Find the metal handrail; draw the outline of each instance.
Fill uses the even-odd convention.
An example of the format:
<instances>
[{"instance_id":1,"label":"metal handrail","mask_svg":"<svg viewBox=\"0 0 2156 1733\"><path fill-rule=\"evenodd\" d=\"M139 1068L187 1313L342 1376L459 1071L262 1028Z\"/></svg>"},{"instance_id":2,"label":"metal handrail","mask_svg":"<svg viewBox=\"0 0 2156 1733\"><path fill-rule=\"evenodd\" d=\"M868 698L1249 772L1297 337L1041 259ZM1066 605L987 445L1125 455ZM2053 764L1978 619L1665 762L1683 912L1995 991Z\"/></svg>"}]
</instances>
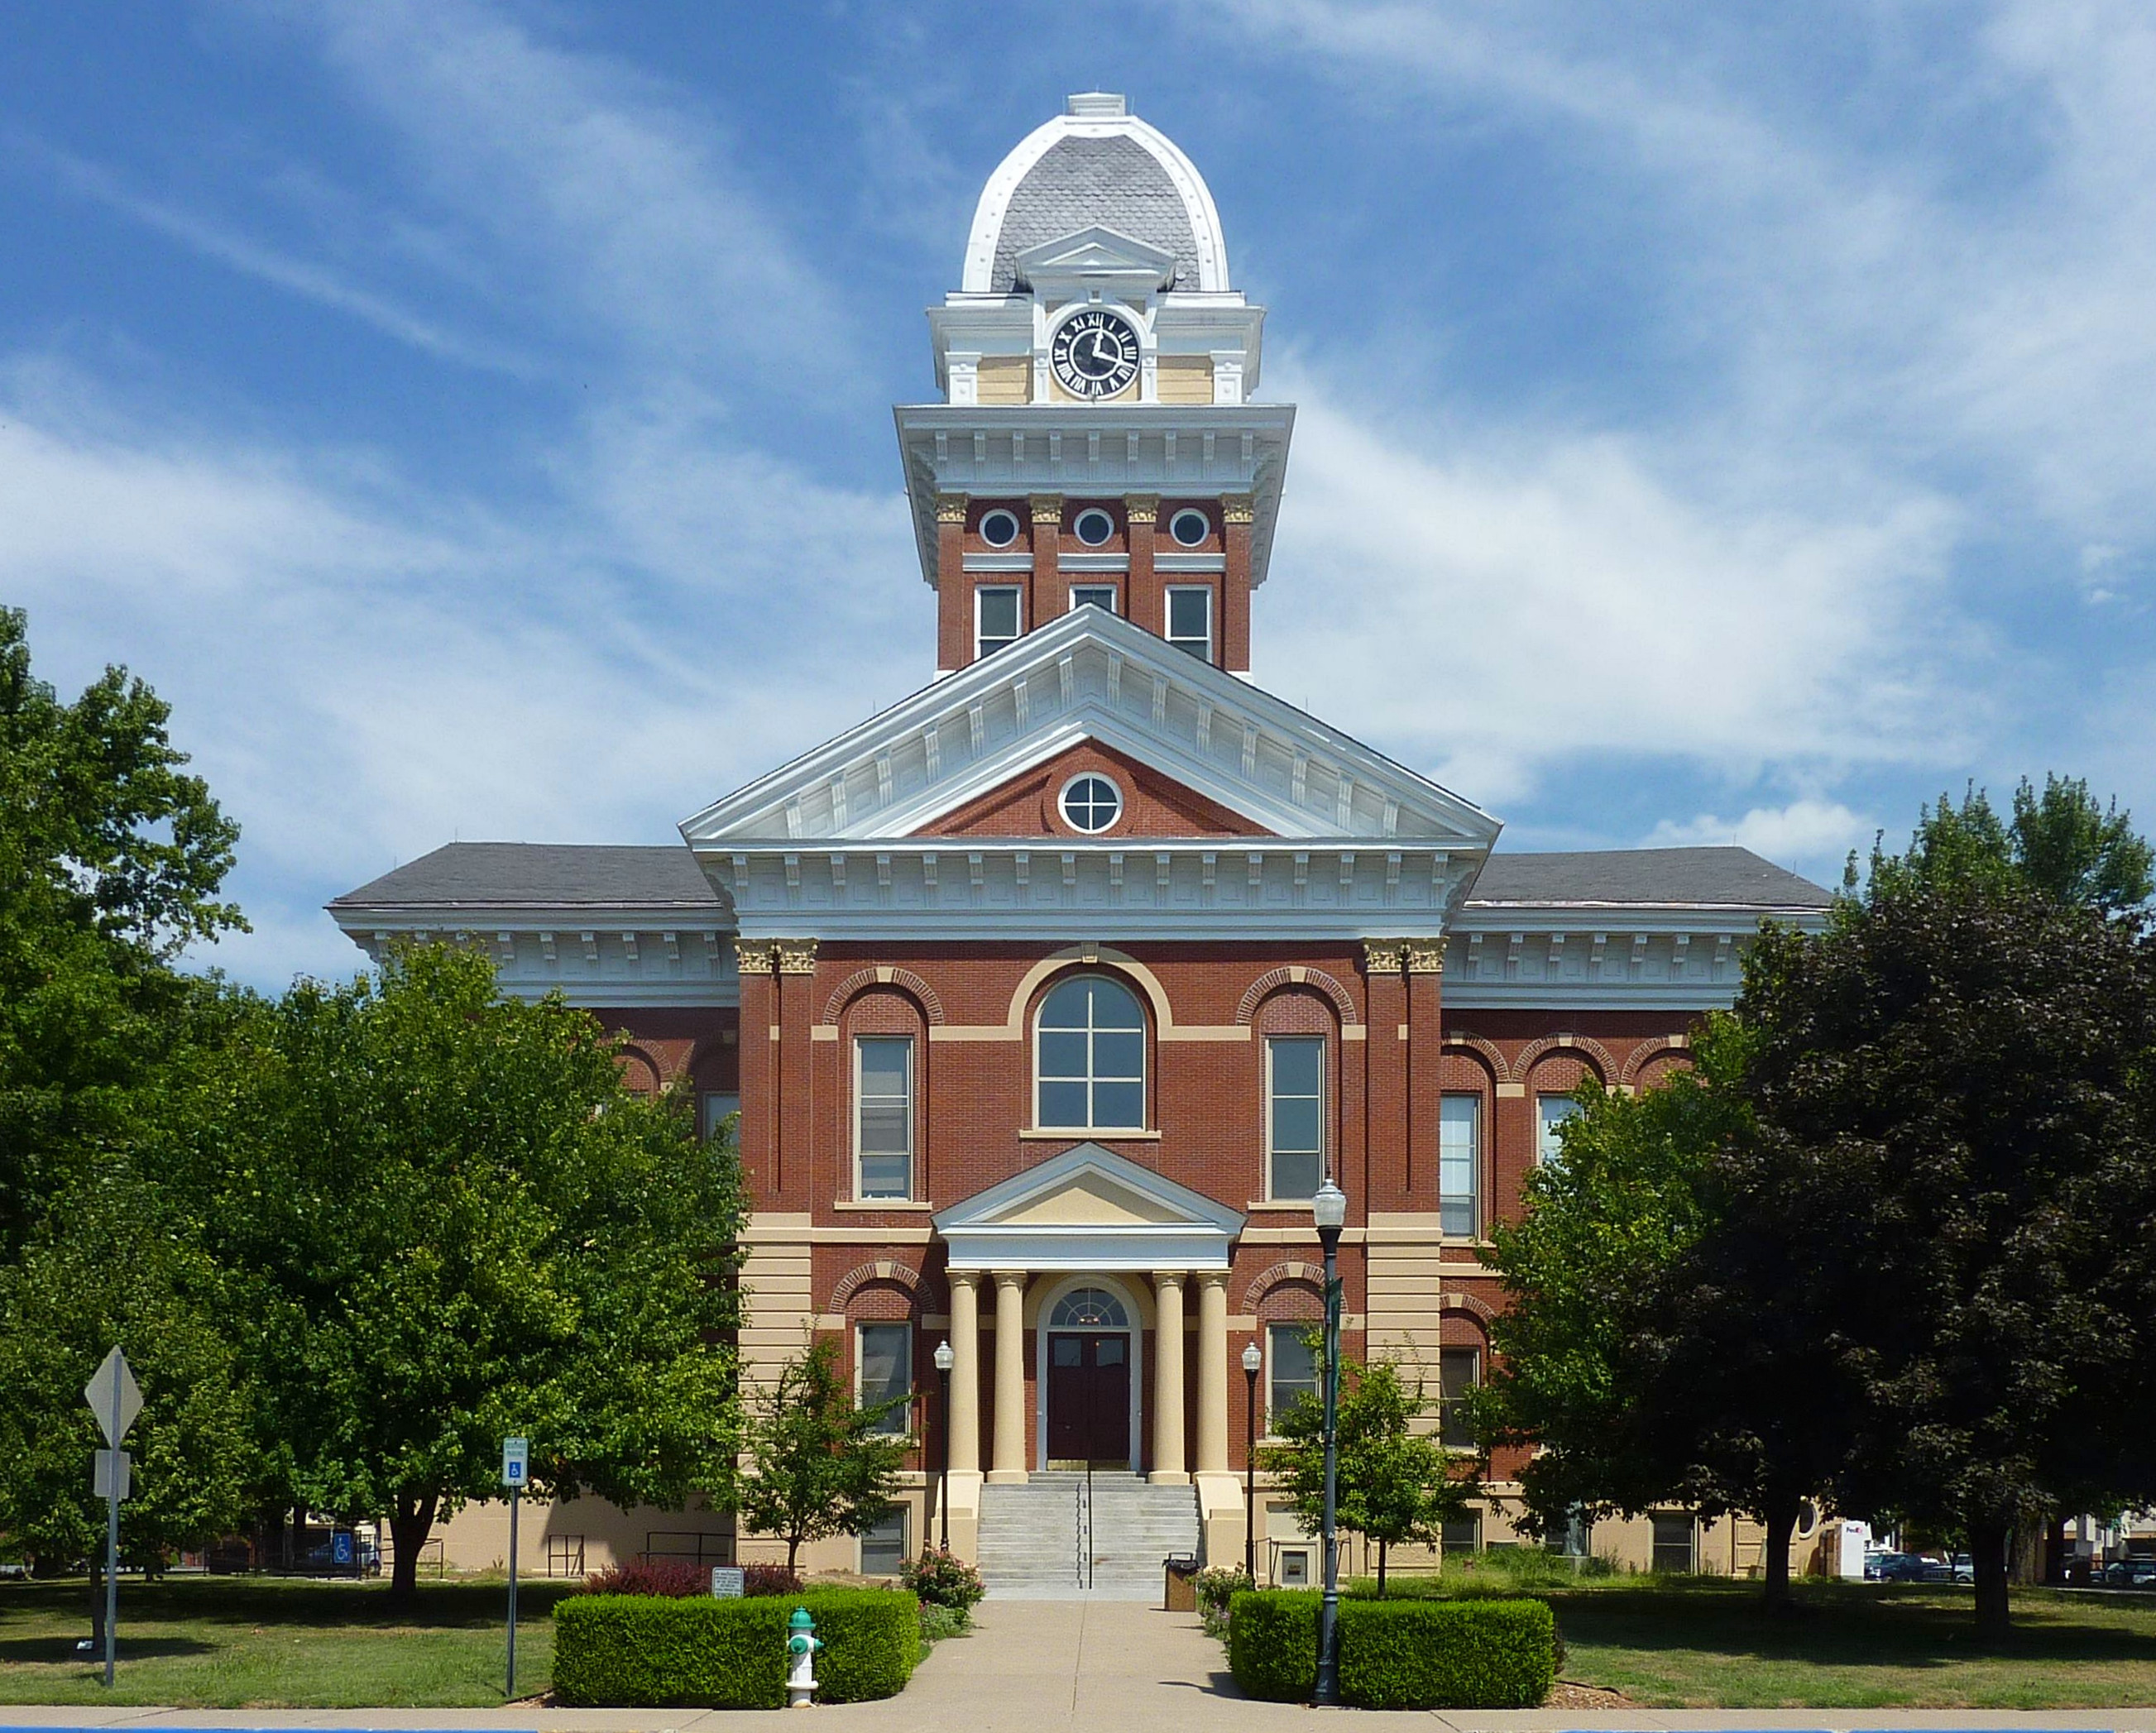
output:
<instances>
[{"instance_id":1,"label":"metal handrail","mask_svg":"<svg viewBox=\"0 0 2156 1733\"><path fill-rule=\"evenodd\" d=\"M1089 1591L1092 1586L1093 1561L1092 1520L1093 1517L1092 1465L1089 1457L1079 1489L1080 1509L1078 1527L1077 1587Z\"/></svg>"}]
</instances>

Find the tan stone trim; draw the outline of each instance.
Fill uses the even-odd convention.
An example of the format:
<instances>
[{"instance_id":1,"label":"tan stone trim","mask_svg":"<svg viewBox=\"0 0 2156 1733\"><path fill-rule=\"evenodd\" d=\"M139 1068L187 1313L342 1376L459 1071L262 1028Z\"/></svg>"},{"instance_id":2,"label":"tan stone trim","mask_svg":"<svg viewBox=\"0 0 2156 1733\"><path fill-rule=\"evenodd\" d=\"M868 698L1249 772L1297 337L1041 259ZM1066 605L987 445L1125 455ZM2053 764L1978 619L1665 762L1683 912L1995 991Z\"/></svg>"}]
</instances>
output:
<instances>
[{"instance_id":1,"label":"tan stone trim","mask_svg":"<svg viewBox=\"0 0 2156 1733\"><path fill-rule=\"evenodd\" d=\"M1063 496L1057 495L1036 495L1029 496L1029 505L1032 521L1035 523L1060 523L1063 510Z\"/></svg>"},{"instance_id":2,"label":"tan stone trim","mask_svg":"<svg viewBox=\"0 0 2156 1733\"><path fill-rule=\"evenodd\" d=\"M1125 496L1125 504L1127 519L1131 523L1152 523L1157 520L1160 501L1157 495L1134 494Z\"/></svg>"},{"instance_id":3,"label":"tan stone trim","mask_svg":"<svg viewBox=\"0 0 2156 1733\"><path fill-rule=\"evenodd\" d=\"M1249 526L1255 520L1255 505L1251 496L1245 495L1229 495L1221 496L1220 505L1224 524Z\"/></svg>"},{"instance_id":4,"label":"tan stone trim","mask_svg":"<svg viewBox=\"0 0 2156 1733\"><path fill-rule=\"evenodd\" d=\"M1271 970L1254 981L1243 994L1236 1013L1238 1023L1251 1024L1263 999L1285 985L1306 985L1315 988L1332 1001L1343 1028L1358 1025L1358 1015L1351 997L1337 979L1322 969L1301 965Z\"/></svg>"},{"instance_id":5,"label":"tan stone trim","mask_svg":"<svg viewBox=\"0 0 2156 1733\"><path fill-rule=\"evenodd\" d=\"M816 1042L835 1043L839 1039L839 1028L834 1024L818 1024L811 1026L810 1032L811 1040Z\"/></svg>"},{"instance_id":6,"label":"tan stone trim","mask_svg":"<svg viewBox=\"0 0 2156 1733\"><path fill-rule=\"evenodd\" d=\"M1391 939L1366 939L1363 942L1363 966L1366 975L1373 977L1380 975L1401 973L1404 966L1404 941Z\"/></svg>"},{"instance_id":7,"label":"tan stone trim","mask_svg":"<svg viewBox=\"0 0 2156 1733\"><path fill-rule=\"evenodd\" d=\"M926 981L910 970L887 965L863 968L848 977L829 995L824 1011L824 1023L837 1025L847 1001L873 985L896 985L918 1000L929 1024L942 1024L945 1014L937 993Z\"/></svg>"},{"instance_id":8,"label":"tan stone trim","mask_svg":"<svg viewBox=\"0 0 2156 1733\"><path fill-rule=\"evenodd\" d=\"M1439 974L1442 972L1444 950L1444 941L1434 940L1409 940L1403 945L1406 972L1409 974Z\"/></svg>"},{"instance_id":9,"label":"tan stone trim","mask_svg":"<svg viewBox=\"0 0 2156 1733\"><path fill-rule=\"evenodd\" d=\"M1021 1141L1078 1142L1090 1141L1104 1144L1128 1141L1159 1141L1163 1135L1158 1130L1088 1130L1081 1128L1029 1128L1020 1130L1016 1135Z\"/></svg>"},{"instance_id":10,"label":"tan stone trim","mask_svg":"<svg viewBox=\"0 0 2156 1733\"><path fill-rule=\"evenodd\" d=\"M932 1213L936 1207L932 1202L921 1200L880 1199L837 1199L831 1207L840 1212L867 1213L880 1210L905 1213Z\"/></svg>"},{"instance_id":11,"label":"tan stone trim","mask_svg":"<svg viewBox=\"0 0 2156 1733\"><path fill-rule=\"evenodd\" d=\"M938 524L964 523L968 514L968 498L965 495L945 494L936 496L936 518Z\"/></svg>"},{"instance_id":12,"label":"tan stone trim","mask_svg":"<svg viewBox=\"0 0 2156 1733\"><path fill-rule=\"evenodd\" d=\"M773 968L773 947L767 941L735 940L733 943L738 974L744 977L754 974L770 974Z\"/></svg>"},{"instance_id":13,"label":"tan stone trim","mask_svg":"<svg viewBox=\"0 0 2156 1733\"><path fill-rule=\"evenodd\" d=\"M813 938L800 939L781 939L774 941L772 946L777 972L781 975L812 975L815 971L818 941Z\"/></svg>"}]
</instances>

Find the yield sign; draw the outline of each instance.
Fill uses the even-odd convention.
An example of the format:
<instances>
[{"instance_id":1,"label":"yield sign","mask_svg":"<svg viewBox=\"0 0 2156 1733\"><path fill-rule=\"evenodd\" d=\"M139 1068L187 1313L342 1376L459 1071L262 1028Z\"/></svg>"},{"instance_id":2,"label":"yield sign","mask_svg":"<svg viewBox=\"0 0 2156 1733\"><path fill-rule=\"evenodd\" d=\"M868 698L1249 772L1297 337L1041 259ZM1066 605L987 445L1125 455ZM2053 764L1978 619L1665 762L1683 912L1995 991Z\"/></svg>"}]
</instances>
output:
<instances>
[{"instance_id":1,"label":"yield sign","mask_svg":"<svg viewBox=\"0 0 2156 1733\"><path fill-rule=\"evenodd\" d=\"M85 1387L85 1396L111 1448L116 1449L138 1416L142 1406L142 1394L121 1348L114 1346Z\"/></svg>"}]
</instances>

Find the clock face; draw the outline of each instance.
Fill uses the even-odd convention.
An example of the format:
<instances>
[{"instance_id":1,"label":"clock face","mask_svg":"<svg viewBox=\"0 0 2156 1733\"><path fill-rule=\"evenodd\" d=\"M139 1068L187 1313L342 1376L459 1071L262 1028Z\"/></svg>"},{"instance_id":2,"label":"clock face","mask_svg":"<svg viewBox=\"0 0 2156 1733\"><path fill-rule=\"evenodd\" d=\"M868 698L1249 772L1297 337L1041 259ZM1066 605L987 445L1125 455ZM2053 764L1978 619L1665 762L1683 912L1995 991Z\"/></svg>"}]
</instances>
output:
<instances>
[{"instance_id":1,"label":"clock face","mask_svg":"<svg viewBox=\"0 0 2156 1733\"><path fill-rule=\"evenodd\" d=\"M1101 308L1089 307L1065 320L1057 330L1050 345L1050 362L1057 380L1074 396L1091 399L1106 398L1127 389L1138 372L1140 348L1137 329L1126 316Z\"/></svg>"}]
</instances>

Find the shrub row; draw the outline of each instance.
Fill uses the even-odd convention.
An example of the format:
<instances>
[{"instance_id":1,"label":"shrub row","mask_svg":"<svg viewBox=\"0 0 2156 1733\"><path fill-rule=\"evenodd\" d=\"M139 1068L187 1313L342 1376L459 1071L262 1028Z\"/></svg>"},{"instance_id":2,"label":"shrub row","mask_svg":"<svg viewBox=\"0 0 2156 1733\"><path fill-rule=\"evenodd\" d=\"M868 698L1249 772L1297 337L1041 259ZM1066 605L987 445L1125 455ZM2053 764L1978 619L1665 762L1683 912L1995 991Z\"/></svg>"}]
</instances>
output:
<instances>
[{"instance_id":1,"label":"shrub row","mask_svg":"<svg viewBox=\"0 0 2156 1733\"><path fill-rule=\"evenodd\" d=\"M1555 1622L1548 1603L1533 1598L1440 1601L1343 1599L1339 1607L1339 1685L1342 1701L1359 1708L1532 1708L1543 1703L1556 1675ZM1230 1604L1229 1660L1236 1683L1250 1697L1274 1701L1307 1701L1316 1690L1319 1592L1270 1590L1236 1593Z\"/></svg>"},{"instance_id":2,"label":"shrub row","mask_svg":"<svg viewBox=\"0 0 2156 1733\"><path fill-rule=\"evenodd\" d=\"M886 1589L825 1589L792 1597L731 1599L588 1594L564 1600L555 1610L554 1692L567 1706L773 1708L784 1706L787 1626L795 1607L806 1606L824 1645L814 1663L820 1702L859 1701L896 1695L906 1684L921 1650L918 1603L911 1594Z\"/></svg>"}]
</instances>

